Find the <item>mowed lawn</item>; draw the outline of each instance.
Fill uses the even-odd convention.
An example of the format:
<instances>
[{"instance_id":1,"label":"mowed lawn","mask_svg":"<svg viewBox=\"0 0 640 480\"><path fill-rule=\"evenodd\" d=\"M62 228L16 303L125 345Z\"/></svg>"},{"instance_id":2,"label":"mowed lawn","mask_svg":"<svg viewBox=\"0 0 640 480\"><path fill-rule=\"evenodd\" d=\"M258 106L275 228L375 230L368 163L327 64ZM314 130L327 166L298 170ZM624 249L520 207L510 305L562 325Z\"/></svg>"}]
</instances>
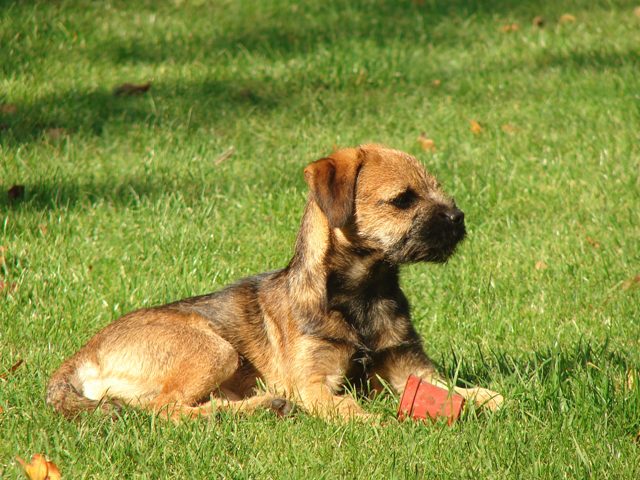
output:
<instances>
[{"instance_id":1,"label":"mowed lawn","mask_svg":"<svg viewBox=\"0 0 640 480\"><path fill-rule=\"evenodd\" d=\"M640 15L629 1L466 1L460 0L274 1L1 2L0 9L0 478L21 476L15 457L43 453L58 465L64 478L599 478L640 478L640 140ZM128 311L214 290L243 276L284 266L290 257L306 195L302 167L335 148L375 141L414 153L454 197L466 214L469 237L448 264L406 266L401 279L428 352L448 376L502 392L507 402L497 414L467 411L456 425L399 423L394 418L398 398L390 394L362 402L365 409L385 415L383 425L327 423L302 413L280 421L267 412L250 417L219 416L176 426L130 408L117 420L89 414L70 423L44 405L45 387L50 374L97 330ZM113 96L116 85L151 82L151 89L140 96ZM436 145L426 151L418 139L422 134Z\"/></svg>"}]
</instances>

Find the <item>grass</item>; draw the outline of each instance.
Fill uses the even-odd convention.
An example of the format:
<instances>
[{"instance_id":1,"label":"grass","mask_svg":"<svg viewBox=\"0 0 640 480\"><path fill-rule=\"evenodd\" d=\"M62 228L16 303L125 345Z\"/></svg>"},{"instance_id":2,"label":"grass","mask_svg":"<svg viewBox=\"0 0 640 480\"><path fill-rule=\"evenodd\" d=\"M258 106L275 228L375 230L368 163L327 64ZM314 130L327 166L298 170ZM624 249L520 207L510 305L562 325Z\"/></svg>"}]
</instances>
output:
<instances>
[{"instance_id":1,"label":"grass","mask_svg":"<svg viewBox=\"0 0 640 480\"><path fill-rule=\"evenodd\" d=\"M25 184L25 196L15 202L0 194L2 261L0 307L0 477L19 477L15 456L43 452L59 465L65 478L639 478L637 435L640 430L640 284L631 280L640 273L640 156L638 139L640 76L640 21L629 1L349 1L89 2L55 2L3 2L0 23L0 149L0 187ZM247 418L226 416L176 427L131 409L115 422L93 414L69 423L44 406L44 387L51 372L98 329L127 311L217 289L242 276L283 266L289 258L306 194L301 172L305 164L330 152L333 145L353 145L368 141L382 142L418 155L465 210L470 237L447 266L416 265L405 269L402 280L428 351L447 374L500 391L509 401L495 416L470 411L455 427L394 422L395 398L389 395L365 404L365 408L388 415L386 425L329 424L302 414L280 422L266 413ZM150 93L137 97L113 97L116 84L152 80ZM436 142L436 153L422 151L417 138L423 131ZM536 14L547 20L541 30L530 23ZM233 146L235 154L219 164L214 161ZM471 133L470 120L481 122L482 133ZM558 23L564 13L573 14L575 22ZM502 32L502 25L518 23L517 31Z\"/></svg>"}]
</instances>

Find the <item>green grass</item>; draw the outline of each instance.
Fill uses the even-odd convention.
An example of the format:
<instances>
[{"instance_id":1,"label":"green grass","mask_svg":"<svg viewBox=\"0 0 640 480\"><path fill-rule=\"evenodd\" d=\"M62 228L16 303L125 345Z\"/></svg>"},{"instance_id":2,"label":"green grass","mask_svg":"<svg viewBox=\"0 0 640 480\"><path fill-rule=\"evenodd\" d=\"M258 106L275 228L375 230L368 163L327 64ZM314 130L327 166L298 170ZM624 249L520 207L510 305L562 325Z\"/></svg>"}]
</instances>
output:
<instances>
[{"instance_id":1,"label":"green grass","mask_svg":"<svg viewBox=\"0 0 640 480\"><path fill-rule=\"evenodd\" d=\"M20 476L14 457L43 452L59 465L65 478L639 478L639 445L633 440L640 430L640 285L624 282L640 273L640 18L633 15L634 2L424 1L280 1L66 2L2 2L0 24L0 103L15 105L17 110L0 112L0 243L5 249L0 279L17 287L0 295L0 384L0 478ZM369 141L382 142L418 155L465 210L470 237L447 266L415 265L404 270L403 283L428 351L447 374L500 391L508 399L504 410L492 416L469 411L455 427L394 422L396 399L389 395L364 405L388 416L385 426L329 424L303 414L279 422L266 413L247 418L225 417L175 426L130 409L117 422L95 415L69 423L44 406L44 389L50 373L98 329L127 311L217 289L239 277L283 266L289 258L306 194L301 172L305 164L330 152L333 145L347 146ZM138 97L112 97L116 84L152 80L150 93ZM437 143L437 153L423 152L416 138L424 131ZM4 192L16 183L26 185L25 198L11 203ZM236 153L218 165L214 161L232 146ZM547 19L542 30L530 24L536 14ZM478 136L469 131L472 118L484 127ZM563 13L574 14L575 23L558 24ZM516 22L516 32L501 32L502 25ZM24 364L11 373L8 369L22 358ZM65 129L56 139L53 128Z\"/></svg>"}]
</instances>

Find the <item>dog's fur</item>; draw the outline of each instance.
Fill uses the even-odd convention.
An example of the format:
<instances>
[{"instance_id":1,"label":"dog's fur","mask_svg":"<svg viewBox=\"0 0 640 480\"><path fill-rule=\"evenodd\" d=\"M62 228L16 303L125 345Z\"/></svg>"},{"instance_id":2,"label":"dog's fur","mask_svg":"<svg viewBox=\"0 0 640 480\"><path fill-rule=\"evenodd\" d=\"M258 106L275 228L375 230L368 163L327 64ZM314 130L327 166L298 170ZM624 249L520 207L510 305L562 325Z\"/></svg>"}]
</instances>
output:
<instances>
[{"instance_id":1,"label":"dog's fur","mask_svg":"<svg viewBox=\"0 0 640 480\"><path fill-rule=\"evenodd\" d=\"M109 409L121 402L151 409L172 417L206 415L217 409L251 411L263 405L285 415L293 402L308 411L326 417L367 417L353 397L341 394L344 383L379 385L381 378L400 393L409 374L415 374L428 381L446 386L423 350L421 341L410 321L409 304L399 285L399 265L412 262L445 262L465 235L463 214L416 159L407 154L373 144L356 148L340 150L307 166L303 174L310 190L292 261L284 269L240 280L222 291L130 313L98 332L78 353L61 365L48 384L47 402L68 417L86 409ZM465 397L494 410L502 403L502 396L483 388L455 388ZM258 380L267 387L258 394Z\"/></svg>"}]
</instances>

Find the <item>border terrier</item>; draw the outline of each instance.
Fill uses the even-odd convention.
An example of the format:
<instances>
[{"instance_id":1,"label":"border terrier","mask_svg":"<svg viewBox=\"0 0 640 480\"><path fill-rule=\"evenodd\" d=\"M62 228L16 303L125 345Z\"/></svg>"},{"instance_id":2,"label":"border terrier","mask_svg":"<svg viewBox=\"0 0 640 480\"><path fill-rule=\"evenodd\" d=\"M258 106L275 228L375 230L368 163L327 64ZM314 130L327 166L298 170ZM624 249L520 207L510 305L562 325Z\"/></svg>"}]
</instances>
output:
<instances>
[{"instance_id":1,"label":"border terrier","mask_svg":"<svg viewBox=\"0 0 640 480\"><path fill-rule=\"evenodd\" d=\"M439 386L448 386L424 351L420 338L411 322L409 304L399 285L399 265L416 262L445 263L465 236L464 214L415 158L405 153L374 144L340 150L305 167L303 175L310 190L291 262L283 269L243 279L221 291L129 313L97 333L88 343L56 371L48 384L47 403L69 418L84 410L102 409L106 411L123 404L146 408L172 419L208 415L220 409L247 413L266 406L283 416L295 405L313 414L328 418L365 418L369 416L344 388L347 382L381 388L384 382L400 394L410 373ZM502 396L484 388L454 388L462 397L493 410L502 404Z\"/></svg>"}]
</instances>

